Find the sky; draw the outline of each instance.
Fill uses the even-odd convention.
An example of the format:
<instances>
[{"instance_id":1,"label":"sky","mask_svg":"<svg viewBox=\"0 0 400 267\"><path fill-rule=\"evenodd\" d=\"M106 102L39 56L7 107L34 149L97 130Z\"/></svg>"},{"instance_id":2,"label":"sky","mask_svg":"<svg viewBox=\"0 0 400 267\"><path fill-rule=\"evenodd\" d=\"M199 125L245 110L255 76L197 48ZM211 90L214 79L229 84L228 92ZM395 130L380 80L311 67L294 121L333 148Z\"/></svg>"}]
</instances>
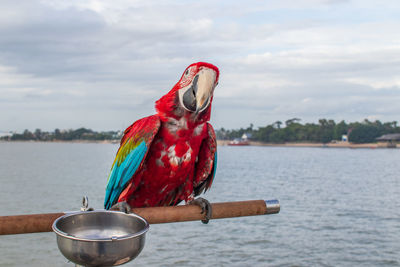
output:
<instances>
[{"instance_id":1,"label":"sky","mask_svg":"<svg viewBox=\"0 0 400 267\"><path fill-rule=\"evenodd\" d=\"M321 118L350 122L363 120L400 121L400 4L397 0L391 1L302 0L258 1L206 1L64 0L1 0L0 5L0 131L19 131L39 128L43 130L89 128L96 130L123 130L136 120L155 113L154 102L171 89L187 66L194 62L205 61L218 66L221 73L219 84L215 91L211 123L217 128L235 129L253 124L257 127L297 117L303 122L317 122Z\"/></svg>"}]
</instances>

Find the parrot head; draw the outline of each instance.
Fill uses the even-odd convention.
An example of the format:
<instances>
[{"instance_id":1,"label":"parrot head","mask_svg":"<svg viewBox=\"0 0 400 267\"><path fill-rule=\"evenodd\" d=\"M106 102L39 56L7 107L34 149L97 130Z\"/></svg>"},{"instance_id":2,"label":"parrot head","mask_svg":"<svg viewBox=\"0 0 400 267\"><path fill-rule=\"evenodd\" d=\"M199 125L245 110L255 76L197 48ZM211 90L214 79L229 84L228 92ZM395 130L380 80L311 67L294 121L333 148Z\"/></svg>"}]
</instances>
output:
<instances>
[{"instance_id":1,"label":"parrot head","mask_svg":"<svg viewBox=\"0 0 400 267\"><path fill-rule=\"evenodd\" d=\"M180 79L170 91L156 102L156 109L162 120L166 121L169 119L178 119L185 117L190 121L200 123L210 120L211 105L214 91L219 79L219 71L217 67L209 63L199 62L190 65L185 70Z\"/></svg>"}]
</instances>

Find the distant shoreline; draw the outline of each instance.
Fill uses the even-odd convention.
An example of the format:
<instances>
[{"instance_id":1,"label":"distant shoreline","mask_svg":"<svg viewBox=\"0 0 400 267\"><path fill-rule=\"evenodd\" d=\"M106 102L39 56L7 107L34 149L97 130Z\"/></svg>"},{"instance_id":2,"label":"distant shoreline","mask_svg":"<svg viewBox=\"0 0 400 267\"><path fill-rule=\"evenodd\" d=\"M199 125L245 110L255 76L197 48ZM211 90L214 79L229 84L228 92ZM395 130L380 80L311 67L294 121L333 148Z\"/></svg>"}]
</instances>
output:
<instances>
[{"instance_id":1,"label":"distant shoreline","mask_svg":"<svg viewBox=\"0 0 400 267\"><path fill-rule=\"evenodd\" d=\"M26 140L0 140L0 143L90 143L109 144L119 144L120 142L120 140L84 140L78 139L80 140L58 140L46 141Z\"/></svg>"},{"instance_id":2,"label":"distant shoreline","mask_svg":"<svg viewBox=\"0 0 400 267\"><path fill-rule=\"evenodd\" d=\"M257 146L280 147L305 147L328 148L368 148L372 149L381 148L388 148L386 143L373 143L357 144L346 142L326 143L328 144L320 143L301 142L285 143L267 143L251 141L249 143L250 146ZM118 144L121 142L118 140L55 140L51 141L19 140L0 140L0 143L85 143L108 144ZM228 146L229 140L217 140L217 146ZM400 148L398 145L396 148Z\"/></svg>"},{"instance_id":3,"label":"distant shoreline","mask_svg":"<svg viewBox=\"0 0 400 267\"><path fill-rule=\"evenodd\" d=\"M332 148L369 148L373 149L378 148L388 148L386 143L372 143L356 144L347 142L325 143L327 144L321 143L300 142L286 143L267 143L252 141L250 141L249 144L251 146L259 146L282 147L309 147ZM227 146L230 141L231 140L217 140L217 144L220 146ZM400 147L395 147L398 148Z\"/></svg>"}]
</instances>

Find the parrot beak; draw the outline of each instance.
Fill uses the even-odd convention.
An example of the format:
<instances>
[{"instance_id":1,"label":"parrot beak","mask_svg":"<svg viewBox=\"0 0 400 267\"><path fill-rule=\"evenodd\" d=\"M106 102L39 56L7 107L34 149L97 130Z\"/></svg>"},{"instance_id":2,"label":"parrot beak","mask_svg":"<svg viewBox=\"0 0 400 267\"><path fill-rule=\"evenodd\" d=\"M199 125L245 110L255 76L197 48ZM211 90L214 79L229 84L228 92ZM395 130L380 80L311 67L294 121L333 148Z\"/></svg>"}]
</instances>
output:
<instances>
[{"instance_id":1,"label":"parrot beak","mask_svg":"<svg viewBox=\"0 0 400 267\"><path fill-rule=\"evenodd\" d=\"M198 82L197 81L198 88L196 96L196 114L204 110L208 106L215 87L216 74L214 70L208 68L204 68L200 70Z\"/></svg>"},{"instance_id":2,"label":"parrot beak","mask_svg":"<svg viewBox=\"0 0 400 267\"><path fill-rule=\"evenodd\" d=\"M216 76L216 72L210 68L202 67L194 78L190 86L181 91L181 101L184 108L191 112L195 112L197 114L202 111L206 109L208 106L215 87Z\"/></svg>"}]
</instances>

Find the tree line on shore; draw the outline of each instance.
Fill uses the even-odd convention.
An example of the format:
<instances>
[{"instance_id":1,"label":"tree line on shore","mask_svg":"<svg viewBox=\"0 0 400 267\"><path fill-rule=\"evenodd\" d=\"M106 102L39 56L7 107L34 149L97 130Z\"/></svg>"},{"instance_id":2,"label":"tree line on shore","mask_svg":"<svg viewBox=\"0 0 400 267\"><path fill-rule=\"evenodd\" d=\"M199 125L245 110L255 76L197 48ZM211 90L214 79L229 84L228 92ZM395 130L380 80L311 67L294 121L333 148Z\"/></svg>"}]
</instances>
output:
<instances>
[{"instance_id":1,"label":"tree line on shore","mask_svg":"<svg viewBox=\"0 0 400 267\"><path fill-rule=\"evenodd\" d=\"M400 128L395 121L382 123L378 120L373 122L366 119L361 122L356 122L346 123L344 120L337 123L333 120L320 119L317 123L309 123L301 124L299 118L295 118L284 121L286 122L277 121L269 125L255 129L252 123L246 128L227 130L223 128L216 130L217 139L224 140L232 140L236 138L240 138L245 134L251 137L251 140L269 143L302 142L328 143L337 140L341 140L343 135L347 135L348 141L355 143L368 143L375 142L377 137L385 134L396 133L400 133ZM92 140L120 140L123 133L122 131L109 131L97 132L90 129L82 128L74 130L62 130L56 129L52 132L43 131L37 128L34 132L26 130L22 133L13 133L12 135L0 137L0 140L19 141L25 141L29 140L38 141L55 141Z\"/></svg>"},{"instance_id":2,"label":"tree line on shore","mask_svg":"<svg viewBox=\"0 0 400 267\"><path fill-rule=\"evenodd\" d=\"M321 119L316 123L309 123L301 124L299 118L295 118L284 121L286 122L277 121L269 125L255 129L252 124L247 128L242 128L234 130L228 130L221 128L216 131L217 139L226 140L232 140L236 138L240 138L245 134L251 136L251 140L269 143L302 142L327 143L337 140L341 140L343 135L347 135L348 141L354 143L369 143L376 142L376 138L385 134L396 133L400 133L400 128L395 121L382 123L378 120L374 121L365 120L361 122L355 122L347 123L343 120L337 123L333 120Z\"/></svg>"},{"instance_id":3,"label":"tree line on shore","mask_svg":"<svg viewBox=\"0 0 400 267\"><path fill-rule=\"evenodd\" d=\"M90 129L82 128L74 130L62 130L56 129L52 132L42 131L41 129L37 129L33 132L26 129L23 133L13 133L12 135L6 136L1 137L0 139L12 141L26 141L30 140L37 141L62 141L85 140L94 140L98 141L105 140L119 140L122 136L122 132L113 131L97 132Z\"/></svg>"}]
</instances>

